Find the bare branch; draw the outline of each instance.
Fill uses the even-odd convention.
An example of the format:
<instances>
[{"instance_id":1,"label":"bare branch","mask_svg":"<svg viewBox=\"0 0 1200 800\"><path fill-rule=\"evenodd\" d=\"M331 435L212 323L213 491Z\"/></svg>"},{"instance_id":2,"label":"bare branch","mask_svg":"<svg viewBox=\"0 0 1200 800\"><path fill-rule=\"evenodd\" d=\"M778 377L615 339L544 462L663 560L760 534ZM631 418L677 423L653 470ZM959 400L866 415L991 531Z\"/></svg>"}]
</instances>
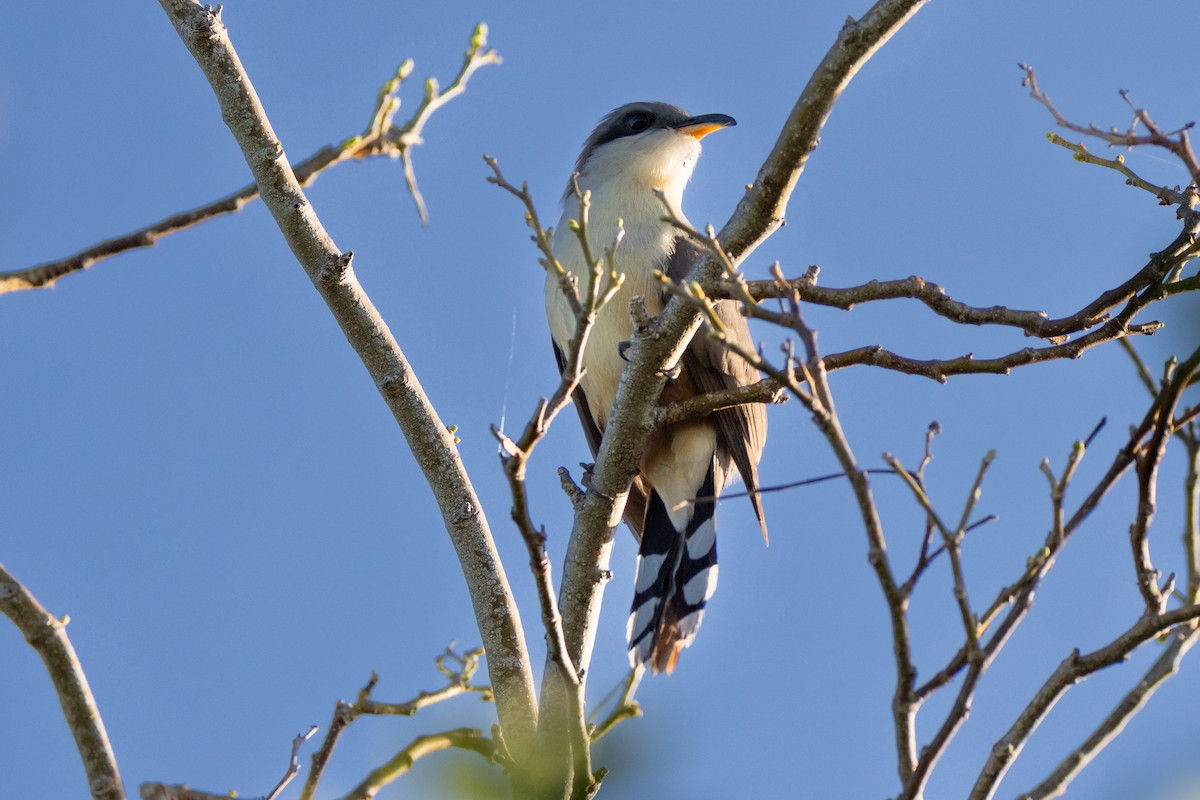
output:
<instances>
[{"instance_id":1,"label":"bare branch","mask_svg":"<svg viewBox=\"0 0 1200 800\"><path fill-rule=\"evenodd\" d=\"M1060 796L1075 777L1114 739L1122 732L1126 724L1146 703L1162 683L1177 672L1182 658L1200 637L1200 628L1193 624L1177 626L1163 651L1146 672L1081 745L1068 754L1050 775L1029 792L1020 796L1021 800L1039 800ZM1185 487L1185 527L1183 538L1188 566L1188 577L1184 603L1195 605L1200 578L1196 565L1197 533L1200 528L1197 512L1200 484L1197 479L1200 471L1200 444L1190 431L1176 431L1176 435L1186 447L1188 457ZM1136 359L1145 379L1150 375L1140 360Z\"/></svg>"},{"instance_id":2,"label":"bare branch","mask_svg":"<svg viewBox=\"0 0 1200 800\"><path fill-rule=\"evenodd\" d=\"M1191 207L1195 205L1196 188L1191 186L1184 190L1157 185L1145 180L1126 165L1124 156L1119 154L1113 159L1107 159L1093 154L1081 143L1072 143L1052 131L1045 135L1051 143L1072 151L1076 161L1115 170L1126 177L1126 184L1149 192L1159 200L1161 205L1179 205Z\"/></svg>"},{"instance_id":3,"label":"bare branch","mask_svg":"<svg viewBox=\"0 0 1200 800\"><path fill-rule=\"evenodd\" d=\"M382 788L408 772L419 758L452 747L476 752L490 760L495 752L495 744L476 729L461 728L440 733L418 736L406 747L382 765L374 770L341 800L371 800Z\"/></svg>"},{"instance_id":4,"label":"bare branch","mask_svg":"<svg viewBox=\"0 0 1200 800\"><path fill-rule=\"evenodd\" d=\"M1157 473L1168 442L1174 432L1171 426L1174 410L1184 389L1189 385L1192 378L1200 369L1200 348L1197 349L1164 380L1163 387L1157 398L1158 412L1151 435L1137 461L1138 491L1138 512L1130 531L1130 538L1139 589L1147 606L1147 613L1162 612L1169 598L1170 590L1158 585L1158 572L1151 563L1148 534L1150 524L1155 514Z\"/></svg>"},{"instance_id":5,"label":"bare branch","mask_svg":"<svg viewBox=\"0 0 1200 800\"><path fill-rule=\"evenodd\" d=\"M784 394L784 389L776 380L769 378L750 384L708 394L697 395L685 400L658 407L654 413L654 426L658 427L709 415L719 410L749 403L780 404L787 400L788 395Z\"/></svg>"},{"instance_id":6,"label":"bare branch","mask_svg":"<svg viewBox=\"0 0 1200 800\"><path fill-rule=\"evenodd\" d=\"M313 725L307 732L299 734L295 737L292 744L288 768L274 789L266 795L265 800L275 800L300 771L300 767L298 755L300 747L317 732L319 726Z\"/></svg>"},{"instance_id":7,"label":"bare branch","mask_svg":"<svg viewBox=\"0 0 1200 800\"><path fill-rule=\"evenodd\" d=\"M526 182L518 189L505 179L495 158L485 154L484 160L493 171L493 175L487 178L487 182L494 184L520 200L525 208L525 223L533 232L531 239L543 255L539 262L547 272L552 273L561 280L564 292L576 314L580 312L580 300L576 286L567 280L568 274L553 252L552 245L553 229L544 227L541 223Z\"/></svg>"},{"instance_id":8,"label":"bare branch","mask_svg":"<svg viewBox=\"0 0 1200 800\"><path fill-rule=\"evenodd\" d=\"M1200 618L1200 606L1190 605L1160 614L1144 614L1127 630L1107 645L1087 654L1081 654L1077 648L1067 656L1020 714L1008 731L995 744L969 796L969 800L991 800L1007 770L1019 755L1029 737L1050 709L1066 690L1094 672L1125 660L1134 649L1177 625L1192 623Z\"/></svg>"},{"instance_id":9,"label":"bare branch","mask_svg":"<svg viewBox=\"0 0 1200 800\"><path fill-rule=\"evenodd\" d=\"M362 715L393 715L410 716L429 706L466 693L480 694L483 700L492 700L491 687L471 683L483 654L482 647L459 655L450 647L436 659L437 669L448 678L447 685L431 692L421 691L414 699L400 703L384 703L374 700L371 695L378 683L378 675L372 674L367 684L360 690L354 703L349 704L339 700L335 707L333 717L321 746L312 756L310 773L300 794L300 800L312 800L337 743L345 729ZM452 662L458 666L448 666L446 662Z\"/></svg>"},{"instance_id":10,"label":"bare branch","mask_svg":"<svg viewBox=\"0 0 1200 800\"><path fill-rule=\"evenodd\" d=\"M489 656L487 661L501 726L514 755L523 760L532 747L537 715L532 677L519 614L485 518L449 431L438 417L398 344L355 278L351 266L351 254L341 252L324 229L303 192L228 37L217 11L188 0L159 0L182 39L209 80L226 119L254 175L264 201L300 263L327 304L366 367L396 419L437 500L466 579L480 633Z\"/></svg>"},{"instance_id":11,"label":"bare branch","mask_svg":"<svg viewBox=\"0 0 1200 800\"><path fill-rule=\"evenodd\" d=\"M397 93L403 82L412 72L413 62L407 59L380 91L369 124L362 134L348 139L336 146L326 146L293 167L299 185L308 187L324 169L351 160L360 160L381 155L402 159L406 181L423 222L428 220L412 168L412 148L423 143L422 132L431 115L443 105L463 93L470 78L481 66L501 63L500 55L486 48L487 27L481 24L475 29L462 66L446 91L436 92L436 82L427 82L425 100L411 118L402 125L393 125L392 120L400 105ZM0 274L0 293L50 287L60 278L88 268L100 261L130 250L153 246L165 237L222 215L238 211L259 196L258 184L250 184L219 200L171 216L133 232L104 241L66 258Z\"/></svg>"},{"instance_id":12,"label":"bare branch","mask_svg":"<svg viewBox=\"0 0 1200 800\"><path fill-rule=\"evenodd\" d=\"M66 632L67 618L57 619L46 611L28 589L0 564L0 612L10 619L41 658L54 688L86 773L90 795L93 800L124 800L125 795L116 760L101 717L82 667Z\"/></svg>"},{"instance_id":13,"label":"bare branch","mask_svg":"<svg viewBox=\"0 0 1200 800\"><path fill-rule=\"evenodd\" d=\"M1054 344L1043 348L1026 348L995 359L975 359L973 354L950 360L917 361L892 354L875 345L826 359L831 369L849 363L867 363L942 380L948 375L975 372L1004 372L1018 366L1058 358L1073 358L1092 346L1133 333L1153 333L1161 325L1154 323L1133 324L1133 317L1141 310L1168 295L1200 288L1200 281L1163 285L1163 280L1176 273L1200 251L1196 240L1200 230L1200 214L1191 208L1179 210L1183 225L1179 235L1124 283L1102 293L1074 314L1051 320L1044 312L1014 311L998 306L976 309L948 298L941 287L916 277L886 282L872 281L859 286L839 289L816 286L817 269L813 268L803 277L787 281L787 289L774 281L749 282L746 286L754 300L781 297L794 289L803 301L849 310L858 304L898 298L917 299L941 316L961 324L1011 326ZM1067 341L1066 336L1086 330L1090 331L1078 339ZM1114 317L1111 311L1121 304L1126 304Z\"/></svg>"},{"instance_id":14,"label":"bare branch","mask_svg":"<svg viewBox=\"0 0 1200 800\"><path fill-rule=\"evenodd\" d=\"M143 800L230 800L230 793L216 794L194 789L182 784L170 785L158 783L144 783L139 786L139 797Z\"/></svg>"},{"instance_id":15,"label":"bare branch","mask_svg":"<svg viewBox=\"0 0 1200 800\"><path fill-rule=\"evenodd\" d=\"M1193 625L1181 625L1172 632L1170 641L1148 670L1087 739L1064 759L1052 773L1030 792L1018 796L1018 800L1043 800L1061 795L1073 779L1114 739L1122 732L1127 722L1144 706L1159 687L1177 672L1182 658L1200 637L1200 629Z\"/></svg>"},{"instance_id":16,"label":"bare branch","mask_svg":"<svg viewBox=\"0 0 1200 800\"><path fill-rule=\"evenodd\" d=\"M1185 488L1184 530L1182 536L1185 554L1187 575L1184 599L1189 603L1200 603L1200 439L1196 435L1194 428L1181 432L1176 425L1177 432L1176 436L1186 446L1187 464Z\"/></svg>"},{"instance_id":17,"label":"bare branch","mask_svg":"<svg viewBox=\"0 0 1200 800\"><path fill-rule=\"evenodd\" d=\"M1163 284L1180 273L1184 265L1200 251L1196 243L1200 227L1200 215L1193 209L1180 209L1184 229L1168 247L1153 256L1137 274L1114 289L1105 292L1071 316L1051 320L1044 312L1012 311L1003 307L974 308L950 299L941 287L913 276L902 281L872 282L855 287L836 289L817 286L818 270L814 265L800 279L747 282L738 273L732 259L710 231L702 235L685 222L664 201L665 220L707 248L722 268L725 277L715 295L693 283L686 292L712 324L716 318L710 309L713 296L741 300L745 314L788 328L792 324L788 315L767 310L760 303L762 299L792 297L848 310L861 303L900 298L917 299L940 315L961 324L1013 326L1053 343L1043 348L1026 347L998 357L978 359L971 353L955 358L922 360L907 357L874 345L825 356L826 369L833 370L860 364L874 366L943 381L958 374L1007 373L1017 367L1059 359L1076 358L1091 347L1134 334L1150 335L1162 327L1159 322L1133 323L1134 317L1146 307L1168 295L1200 288L1200 280L1190 279ZM1092 328L1086 334L1071 341L1068 335ZM1121 303L1126 304L1114 317L1111 311Z\"/></svg>"},{"instance_id":18,"label":"bare branch","mask_svg":"<svg viewBox=\"0 0 1200 800\"><path fill-rule=\"evenodd\" d=\"M1046 468L1055 502L1055 525L1040 553L1031 558L1024 577L1006 589L980 621L984 625L1007 601L1013 603L984 651L990 650L999 637L1007 636L1028 611L1036 587L1053 562L1054 556L1080 522L1087 517L1119 476L1137 460L1139 476L1139 492L1144 494L1145 481L1153 482L1164 450L1161 438L1169 428L1180 393L1200 366L1200 347L1167 379L1139 427L1134 428L1125 447L1120 451L1109 470L1069 520L1065 520L1061 508L1062 494L1083 452L1083 443L1078 443L1060 481ZM1191 602L1181 609L1162 611L1170 592L1153 584L1153 590L1145 589L1143 574L1152 570L1135 540L1143 519L1149 523L1144 496L1139 499L1139 509L1130 535L1135 544L1134 557L1144 595L1148 595L1146 613L1128 630L1102 649L1082 657L1076 650L1044 684L1007 733L993 748L972 792L972 800L990 799L1031 733L1063 692L1091 672L1125 659L1132 650L1175 625L1200 618L1200 607ZM962 650L934 681L950 674L965 661ZM1162 594L1161 602L1153 593Z\"/></svg>"},{"instance_id":19,"label":"bare branch","mask_svg":"<svg viewBox=\"0 0 1200 800\"><path fill-rule=\"evenodd\" d=\"M593 255L588 236L590 193L575 190L579 216L569 224L580 244L585 262L591 265L582 297L573 274L567 272L553 254L550 231L542 227L525 184L518 190L503 177L495 158L484 157L494 174L487 180L517 197L526 208L525 221L533 232L532 239L545 256L540 260L549 275L556 277L575 314L575 330L561 356L559 384L550 400L540 400L520 439L515 442L493 426L493 433L501 443L501 460L513 500L512 517L526 545L534 577L551 663L557 666L562 692L569 700L555 709L562 714L543 713L539 734L539 760L547 761L547 773L554 771L551 765L570 757L575 796L591 796L599 786L599 776L593 775L590 757L590 741L586 726L583 673L569 647L553 585L544 529L535 525L530 512L525 482L526 465L557 414L570 402L584 374L584 352L598 313L619 290L625 277L616 271L616 254L624 233L619 224L612 243L600 260ZM560 720L564 725L567 736L561 735Z\"/></svg>"},{"instance_id":20,"label":"bare branch","mask_svg":"<svg viewBox=\"0 0 1200 800\"><path fill-rule=\"evenodd\" d=\"M891 567L882 525L865 470L861 469L842 430L828 382L824 361L818 350L816 332L807 326L801 314L798 293L794 291L787 299L786 318L805 348L806 360L801 367L810 391L801 390L794 379L793 356L787 350L787 366L781 369L768 364L757 353L749 353L722 338L725 345L761 370L784 383L811 413L814 422L828 442L852 487L868 540L868 558L883 592L891 621L896 682L892 705L899 775L902 782L908 781L917 765L915 726L916 703L912 700L912 689L916 674L912 656L907 614L907 596L897 583ZM777 266L774 270L776 279L782 286L787 284ZM701 304L702 298L692 297L693 302Z\"/></svg>"},{"instance_id":21,"label":"bare branch","mask_svg":"<svg viewBox=\"0 0 1200 800\"><path fill-rule=\"evenodd\" d=\"M979 643L980 625L970 606L961 560L961 544L968 528L968 522L980 494L982 482L995 453L990 451L981 462L975 481L969 493L957 528L951 531L938 518L927 495L909 473L903 470L894 458L887 457L894 470L905 479L943 539L943 547L950 561L953 579L953 592L964 629L966 641L963 648L966 655L967 671L950 710L928 744L921 749L920 757L904 787L900 797L906 800L922 797L928 780L934 768L958 730L966 720L978 682L1000 647L984 650ZM910 689L910 699L913 715L922 700Z\"/></svg>"},{"instance_id":22,"label":"bare branch","mask_svg":"<svg viewBox=\"0 0 1200 800\"><path fill-rule=\"evenodd\" d=\"M1028 86L1032 97L1046 107L1059 125L1070 130L1100 139L1111 146L1132 147L1142 145L1151 145L1167 149L1180 159L1191 176L1192 183L1200 185L1200 165L1190 145L1188 130L1194 126L1194 122L1190 122L1175 132L1164 132L1152 121L1145 110L1136 107L1130 102L1128 92L1123 90L1119 93L1133 109L1134 117L1128 129L1123 132L1116 129L1104 130L1094 125L1079 125L1066 119L1038 86L1034 70L1029 65L1017 64L1026 73L1021 85ZM1144 136L1136 132L1139 124L1148 131Z\"/></svg>"},{"instance_id":23,"label":"bare branch","mask_svg":"<svg viewBox=\"0 0 1200 800\"><path fill-rule=\"evenodd\" d=\"M604 706L610 698L619 693L621 698L614 704L613 710L599 723L594 725L589 725L589 735L592 742L597 742L613 729L616 725L625 720L642 716L641 706L633 699L645 668L640 665L631 670L624 680L603 700L598 704L598 708Z\"/></svg>"},{"instance_id":24,"label":"bare branch","mask_svg":"<svg viewBox=\"0 0 1200 800\"><path fill-rule=\"evenodd\" d=\"M1089 443L1105 423L1102 419L1085 440L1076 442L1070 453L1061 480L1053 475L1046 460L1042 466L1049 480L1052 511L1052 525L1042 548L1027 559L1024 571L1014 582L1002 588L984 613L978 616L980 635L994 627L994 631L982 650L988 659L1002 648L1008 637L1022 621L1032 606L1033 592L1055 562L1054 557L1077 527L1087 518L1107 492L1123 474L1133 460L1133 453L1149 428L1149 422L1131 436L1130 443L1117 456L1109 470L1070 520L1066 519L1064 505L1067 487ZM968 648L964 644L943 668L914 690L915 699L922 700L948 683L969 663Z\"/></svg>"}]
</instances>

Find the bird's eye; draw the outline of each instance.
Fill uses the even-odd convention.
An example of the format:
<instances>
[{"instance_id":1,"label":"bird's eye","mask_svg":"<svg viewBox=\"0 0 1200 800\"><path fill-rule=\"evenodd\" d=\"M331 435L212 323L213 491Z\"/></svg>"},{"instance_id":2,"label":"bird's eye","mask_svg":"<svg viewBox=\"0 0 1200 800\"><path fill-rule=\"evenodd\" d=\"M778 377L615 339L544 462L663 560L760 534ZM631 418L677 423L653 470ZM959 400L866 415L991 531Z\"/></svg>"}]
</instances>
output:
<instances>
[{"instance_id":1,"label":"bird's eye","mask_svg":"<svg viewBox=\"0 0 1200 800\"><path fill-rule=\"evenodd\" d=\"M653 117L651 115L641 111L635 111L627 115L624 120L624 125L627 130L633 133L638 133L647 129L653 121Z\"/></svg>"}]
</instances>

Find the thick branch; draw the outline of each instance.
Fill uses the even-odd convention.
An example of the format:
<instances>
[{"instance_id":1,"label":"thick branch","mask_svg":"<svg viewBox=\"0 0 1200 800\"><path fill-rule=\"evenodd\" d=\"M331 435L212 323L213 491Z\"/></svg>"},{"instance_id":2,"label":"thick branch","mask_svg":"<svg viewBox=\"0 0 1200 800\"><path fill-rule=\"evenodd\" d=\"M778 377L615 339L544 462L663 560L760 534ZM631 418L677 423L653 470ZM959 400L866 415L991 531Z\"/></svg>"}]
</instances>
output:
<instances>
[{"instance_id":1,"label":"thick branch","mask_svg":"<svg viewBox=\"0 0 1200 800\"><path fill-rule=\"evenodd\" d=\"M479 630L488 655L489 672L506 741L520 760L531 748L536 721L533 681L518 612L483 512L449 432L438 417L395 339L353 275L350 252L342 253L327 234L304 195L247 76L236 55L217 12L189 0L159 0L211 84L226 120L250 167L263 198L295 256L328 306L369 372L396 419L437 500L468 585Z\"/></svg>"},{"instance_id":2,"label":"thick branch","mask_svg":"<svg viewBox=\"0 0 1200 800\"><path fill-rule=\"evenodd\" d=\"M124 800L125 794L114 754L98 709L82 667L66 632L66 620L59 620L48 613L28 590L0 565L0 612L10 619L42 659L55 690L87 776L90 796L96 800Z\"/></svg>"}]
</instances>

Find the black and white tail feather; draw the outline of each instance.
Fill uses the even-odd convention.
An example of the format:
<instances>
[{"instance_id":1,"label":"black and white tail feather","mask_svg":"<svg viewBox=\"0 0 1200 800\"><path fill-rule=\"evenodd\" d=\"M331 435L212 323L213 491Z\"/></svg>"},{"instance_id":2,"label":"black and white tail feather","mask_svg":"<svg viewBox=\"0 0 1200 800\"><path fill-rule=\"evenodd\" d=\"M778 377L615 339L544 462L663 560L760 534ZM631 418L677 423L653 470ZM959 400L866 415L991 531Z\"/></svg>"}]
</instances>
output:
<instances>
[{"instance_id":1,"label":"black and white tail feather","mask_svg":"<svg viewBox=\"0 0 1200 800\"><path fill-rule=\"evenodd\" d=\"M672 672L681 650L691 644L702 620L706 604L716 590L718 574L715 528L715 462L710 464L696 501L687 508L686 518L673 520L658 492L651 492L638 556L634 598L627 626L631 666L650 664L654 672Z\"/></svg>"}]
</instances>

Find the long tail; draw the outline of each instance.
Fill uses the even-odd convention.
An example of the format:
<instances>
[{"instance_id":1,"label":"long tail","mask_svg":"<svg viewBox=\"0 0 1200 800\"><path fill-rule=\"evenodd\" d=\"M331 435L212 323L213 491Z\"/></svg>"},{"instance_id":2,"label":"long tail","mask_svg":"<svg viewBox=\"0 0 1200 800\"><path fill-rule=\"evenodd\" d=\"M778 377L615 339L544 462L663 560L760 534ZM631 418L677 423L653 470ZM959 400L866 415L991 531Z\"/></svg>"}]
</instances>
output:
<instances>
[{"instance_id":1,"label":"long tail","mask_svg":"<svg viewBox=\"0 0 1200 800\"><path fill-rule=\"evenodd\" d=\"M711 463L697 496L704 499L695 501L690 515L679 530L672 520L662 498L654 490L650 494L637 565L634 599L627 627L631 665L649 664L654 673L671 672L675 667L680 651L691 644L702 620L706 603L716 589L718 574L715 534L715 468Z\"/></svg>"}]
</instances>

